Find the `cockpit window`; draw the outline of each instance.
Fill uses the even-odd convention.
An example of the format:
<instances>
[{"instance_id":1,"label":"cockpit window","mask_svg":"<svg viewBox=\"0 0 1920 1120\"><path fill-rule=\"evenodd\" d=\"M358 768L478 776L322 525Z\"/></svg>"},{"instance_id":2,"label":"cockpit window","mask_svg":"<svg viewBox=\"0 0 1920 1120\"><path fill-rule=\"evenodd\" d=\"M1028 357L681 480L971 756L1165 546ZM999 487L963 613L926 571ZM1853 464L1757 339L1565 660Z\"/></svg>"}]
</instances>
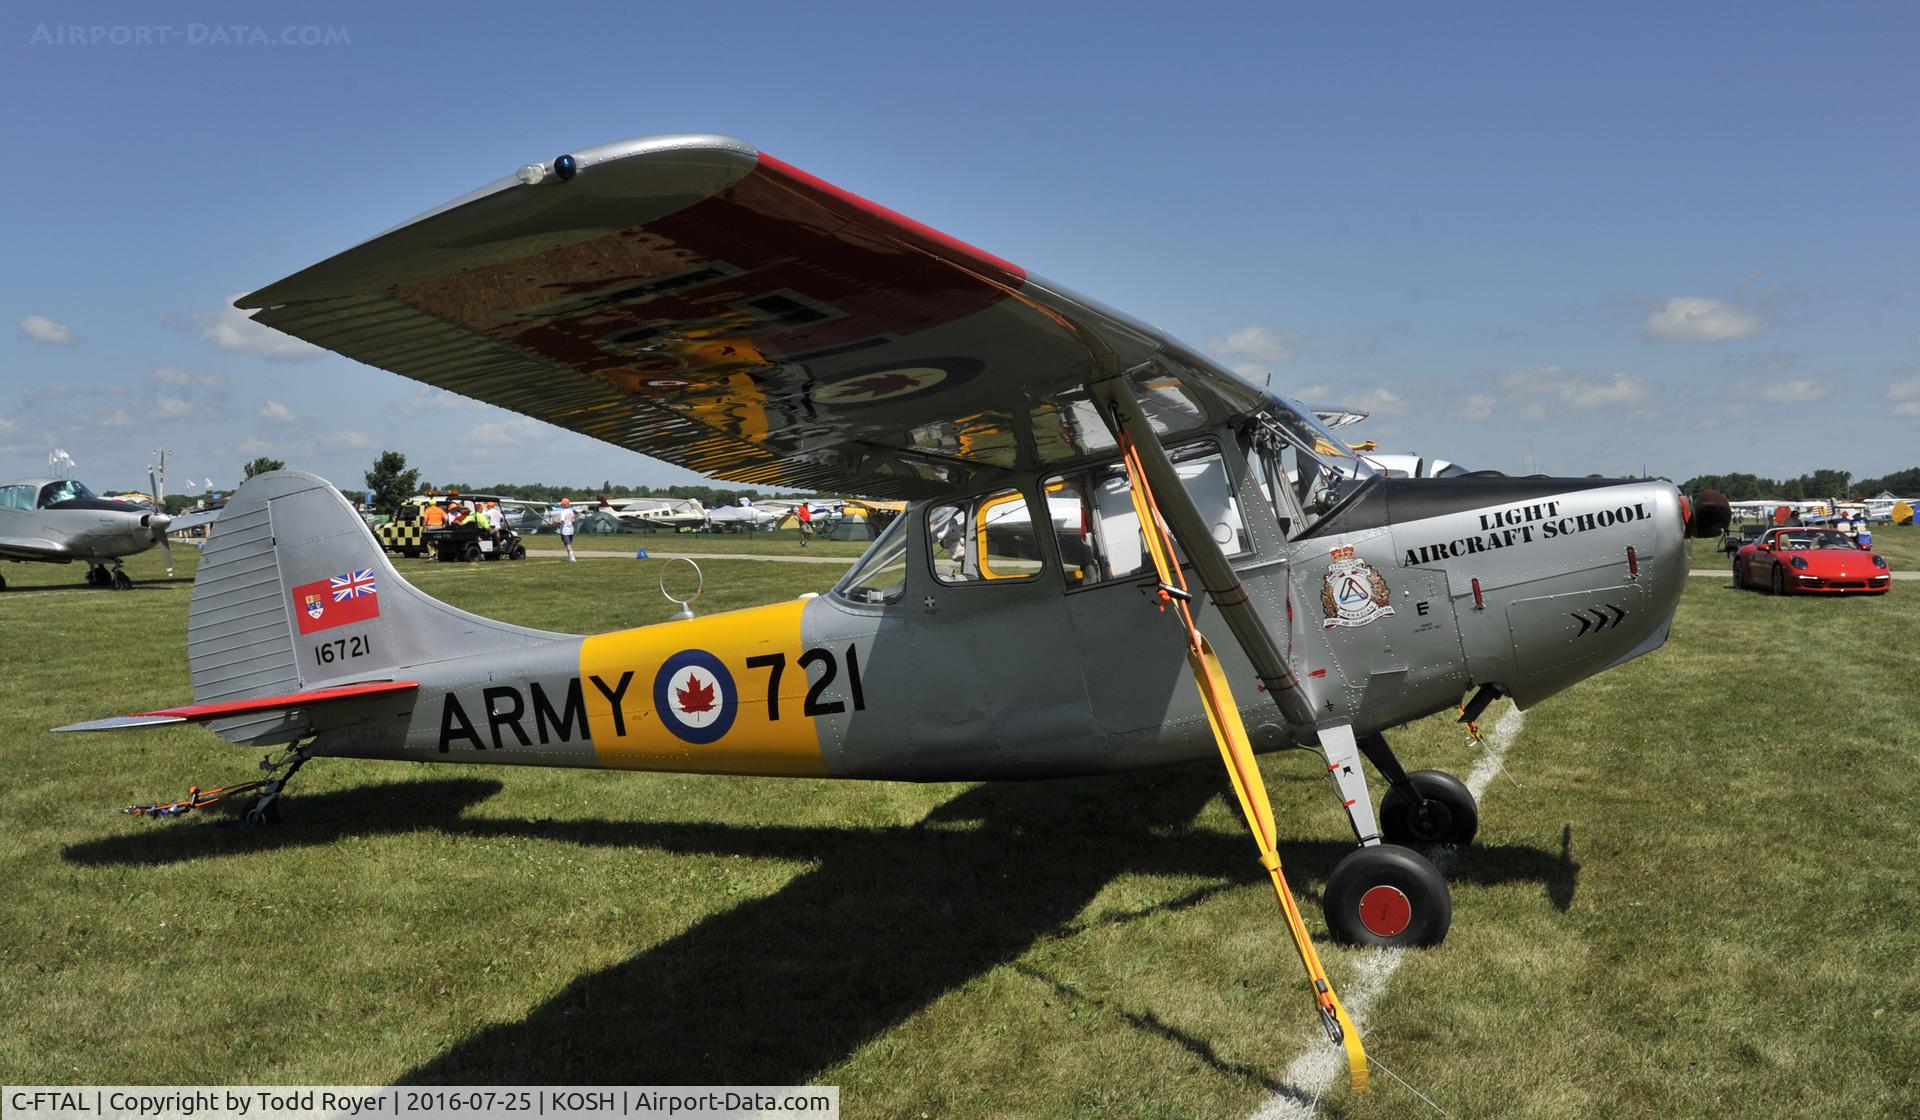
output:
<instances>
[{"instance_id":1,"label":"cockpit window","mask_svg":"<svg viewBox=\"0 0 1920 1120\"><path fill-rule=\"evenodd\" d=\"M855 566L835 588L833 593L853 603L881 605L898 602L904 594L905 586L908 517L896 517L873 543Z\"/></svg>"},{"instance_id":2,"label":"cockpit window","mask_svg":"<svg viewBox=\"0 0 1920 1120\"><path fill-rule=\"evenodd\" d=\"M75 480L68 479L50 483L42 488L38 503L38 508L50 508L60 503L76 499L91 499L96 496L83 484Z\"/></svg>"},{"instance_id":3,"label":"cockpit window","mask_svg":"<svg viewBox=\"0 0 1920 1120\"><path fill-rule=\"evenodd\" d=\"M1301 405L1283 400L1284 408L1270 410L1254 420L1253 444L1264 488L1275 507L1275 512L1291 538L1311 528L1346 497L1378 472L1353 452L1350 447Z\"/></svg>"},{"instance_id":4,"label":"cockpit window","mask_svg":"<svg viewBox=\"0 0 1920 1120\"><path fill-rule=\"evenodd\" d=\"M10 508L26 510L34 508L34 488L30 485L12 485L0 488L0 508Z\"/></svg>"},{"instance_id":5,"label":"cockpit window","mask_svg":"<svg viewBox=\"0 0 1920 1120\"><path fill-rule=\"evenodd\" d=\"M1053 478L1046 483L1048 502L1069 588L1108 579L1123 579L1152 571L1152 562L1133 502L1130 481L1122 468L1115 464L1085 479ZM1175 450L1172 456L1177 475L1225 554L1236 555L1249 551L1249 539L1221 451L1209 440Z\"/></svg>"},{"instance_id":6,"label":"cockpit window","mask_svg":"<svg viewBox=\"0 0 1920 1120\"><path fill-rule=\"evenodd\" d=\"M927 519L930 564L937 579L949 584L1029 579L1039 574L1042 567L1039 539L1034 530L1024 494L1010 489L964 501L935 503L928 508Z\"/></svg>"}]
</instances>

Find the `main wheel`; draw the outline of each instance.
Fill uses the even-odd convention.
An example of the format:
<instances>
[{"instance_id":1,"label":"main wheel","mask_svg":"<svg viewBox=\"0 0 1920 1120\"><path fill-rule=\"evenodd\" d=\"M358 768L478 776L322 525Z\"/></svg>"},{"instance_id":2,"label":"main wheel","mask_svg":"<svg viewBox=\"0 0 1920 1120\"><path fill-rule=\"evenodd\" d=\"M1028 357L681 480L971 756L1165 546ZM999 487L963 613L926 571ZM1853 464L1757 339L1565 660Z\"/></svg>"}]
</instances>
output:
<instances>
[{"instance_id":1,"label":"main wheel","mask_svg":"<svg viewBox=\"0 0 1920 1120\"><path fill-rule=\"evenodd\" d=\"M1422 770L1407 775L1420 800L1404 793L1402 787L1390 788L1380 804L1380 822L1383 838L1387 843L1415 847L1469 844L1478 830L1477 806L1471 793L1459 779L1443 771Z\"/></svg>"},{"instance_id":2,"label":"main wheel","mask_svg":"<svg viewBox=\"0 0 1920 1120\"><path fill-rule=\"evenodd\" d=\"M133 580L122 570L116 570L111 577L111 583L114 590L119 591L130 590L133 586Z\"/></svg>"},{"instance_id":3,"label":"main wheel","mask_svg":"<svg viewBox=\"0 0 1920 1120\"><path fill-rule=\"evenodd\" d=\"M1783 569L1777 563L1772 570L1771 581L1771 595L1782 596L1788 593Z\"/></svg>"},{"instance_id":4,"label":"main wheel","mask_svg":"<svg viewBox=\"0 0 1920 1120\"><path fill-rule=\"evenodd\" d=\"M1443 942L1451 924L1451 898L1445 880L1426 858L1404 847L1383 844L1354 851L1341 860L1327 880L1323 906L1330 931L1335 939L1348 944L1386 948L1431 947Z\"/></svg>"},{"instance_id":5,"label":"main wheel","mask_svg":"<svg viewBox=\"0 0 1920 1120\"><path fill-rule=\"evenodd\" d=\"M87 585L97 587L104 586L112 583L111 578L106 569L99 567L89 567L86 579Z\"/></svg>"}]
</instances>

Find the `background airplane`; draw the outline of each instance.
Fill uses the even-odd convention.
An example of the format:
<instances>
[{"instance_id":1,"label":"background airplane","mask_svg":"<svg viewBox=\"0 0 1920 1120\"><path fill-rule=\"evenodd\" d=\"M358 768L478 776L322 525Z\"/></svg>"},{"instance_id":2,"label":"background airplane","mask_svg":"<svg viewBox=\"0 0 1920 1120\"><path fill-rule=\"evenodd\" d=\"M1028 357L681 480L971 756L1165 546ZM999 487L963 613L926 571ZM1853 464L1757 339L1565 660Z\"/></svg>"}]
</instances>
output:
<instances>
[{"instance_id":1,"label":"background airplane","mask_svg":"<svg viewBox=\"0 0 1920 1120\"><path fill-rule=\"evenodd\" d=\"M117 590L131 589L132 580L124 571L123 558L160 545L167 553L167 575L172 576L171 550L167 535L172 520L163 508L99 497L80 481L63 478L33 478L0 485L0 557L14 562L87 563L86 582L92 586L109 586ZM161 493L158 480L151 481L155 495Z\"/></svg>"}]
</instances>

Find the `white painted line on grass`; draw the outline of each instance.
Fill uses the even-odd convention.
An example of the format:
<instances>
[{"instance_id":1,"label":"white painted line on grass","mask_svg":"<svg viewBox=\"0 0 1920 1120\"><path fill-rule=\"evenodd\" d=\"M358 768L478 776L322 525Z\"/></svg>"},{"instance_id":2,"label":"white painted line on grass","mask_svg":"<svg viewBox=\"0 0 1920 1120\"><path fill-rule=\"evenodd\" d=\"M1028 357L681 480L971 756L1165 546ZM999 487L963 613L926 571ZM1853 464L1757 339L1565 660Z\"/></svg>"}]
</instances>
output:
<instances>
[{"instance_id":1,"label":"white painted line on grass","mask_svg":"<svg viewBox=\"0 0 1920 1120\"><path fill-rule=\"evenodd\" d=\"M1282 1079L1282 1088L1265 1100L1253 1115L1252 1120L1306 1120L1317 1114L1319 1101L1330 1083L1346 1066L1343 1047L1321 1041L1295 1059L1288 1067ZM1383 950L1360 960L1353 977L1338 987L1339 998L1364 1039L1367 1015L1405 958L1405 950ZM1485 738L1485 750L1465 782L1476 802L1480 801L1526 722L1519 708L1509 708ZM1443 869L1452 857L1450 852L1436 853L1435 864Z\"/></svg>"}]
</instances>

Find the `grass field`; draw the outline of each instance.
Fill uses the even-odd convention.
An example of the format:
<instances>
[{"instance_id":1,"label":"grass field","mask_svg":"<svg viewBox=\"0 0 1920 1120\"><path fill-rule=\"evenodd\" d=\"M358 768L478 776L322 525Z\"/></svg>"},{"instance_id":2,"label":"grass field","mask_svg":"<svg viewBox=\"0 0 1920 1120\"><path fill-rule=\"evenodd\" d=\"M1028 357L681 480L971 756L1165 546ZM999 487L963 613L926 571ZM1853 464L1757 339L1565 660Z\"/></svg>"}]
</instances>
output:
<instances>
[{"instance_id":1,"label":"grass field","mask_svg":"<svg viewBox=\"0 0 1920 1120\"><path fill-rule=\"evenodd\" d=\"M0 1081L361 1083L399 1081L839 1084L846 1116L1248 1116L1315 1037L1298 971L1216 765L1091 781L969 786L759 780L318 761L299 775L280 828L243 831L212 812L169 823L128 819L117 808L249 777L257 756L189 728L120 736L52 737L45 727L187 698L183 631L193 552L176 548L183 574L166 583L151 553L128 565L141 586L121 595L76 587L78 569L6 564L0 647L12 733L0 745L0 870L10 888L0 908ZM1458 1117L1891 1117L1920 1115L1920 927L1908 915L1916 894L1920 586L1899 583L1885 599L1777 599L1691 579L1668 647L1535 707L1484 804L1480 842L1451 865L1456 921L1445 947L1408 956L1368 1017L1369 1051ZM452 603L523 624L584 632L664 619L651 560L402 565L409 579ZM1346 847L1344 823L1309 757L1264 758L1291 880L1319 930L1317 889ZM703 612L825 589L838 573L829 566L710 561ZM1465 773L1479 754L1449 722L1434 718L1394 736L1408 762ZM1365 1118L1422 1116L1426 1107L1384 1078L1365 1099L1330 1091L1326 1114ZM1876 542L1901 570L1920 568L1920 532L1883 529ZM1378 956L1322 945L1337 984L1349 983ZM1726 567L1702 542L1695 567Z\"/></svg>"}]
</instances>

